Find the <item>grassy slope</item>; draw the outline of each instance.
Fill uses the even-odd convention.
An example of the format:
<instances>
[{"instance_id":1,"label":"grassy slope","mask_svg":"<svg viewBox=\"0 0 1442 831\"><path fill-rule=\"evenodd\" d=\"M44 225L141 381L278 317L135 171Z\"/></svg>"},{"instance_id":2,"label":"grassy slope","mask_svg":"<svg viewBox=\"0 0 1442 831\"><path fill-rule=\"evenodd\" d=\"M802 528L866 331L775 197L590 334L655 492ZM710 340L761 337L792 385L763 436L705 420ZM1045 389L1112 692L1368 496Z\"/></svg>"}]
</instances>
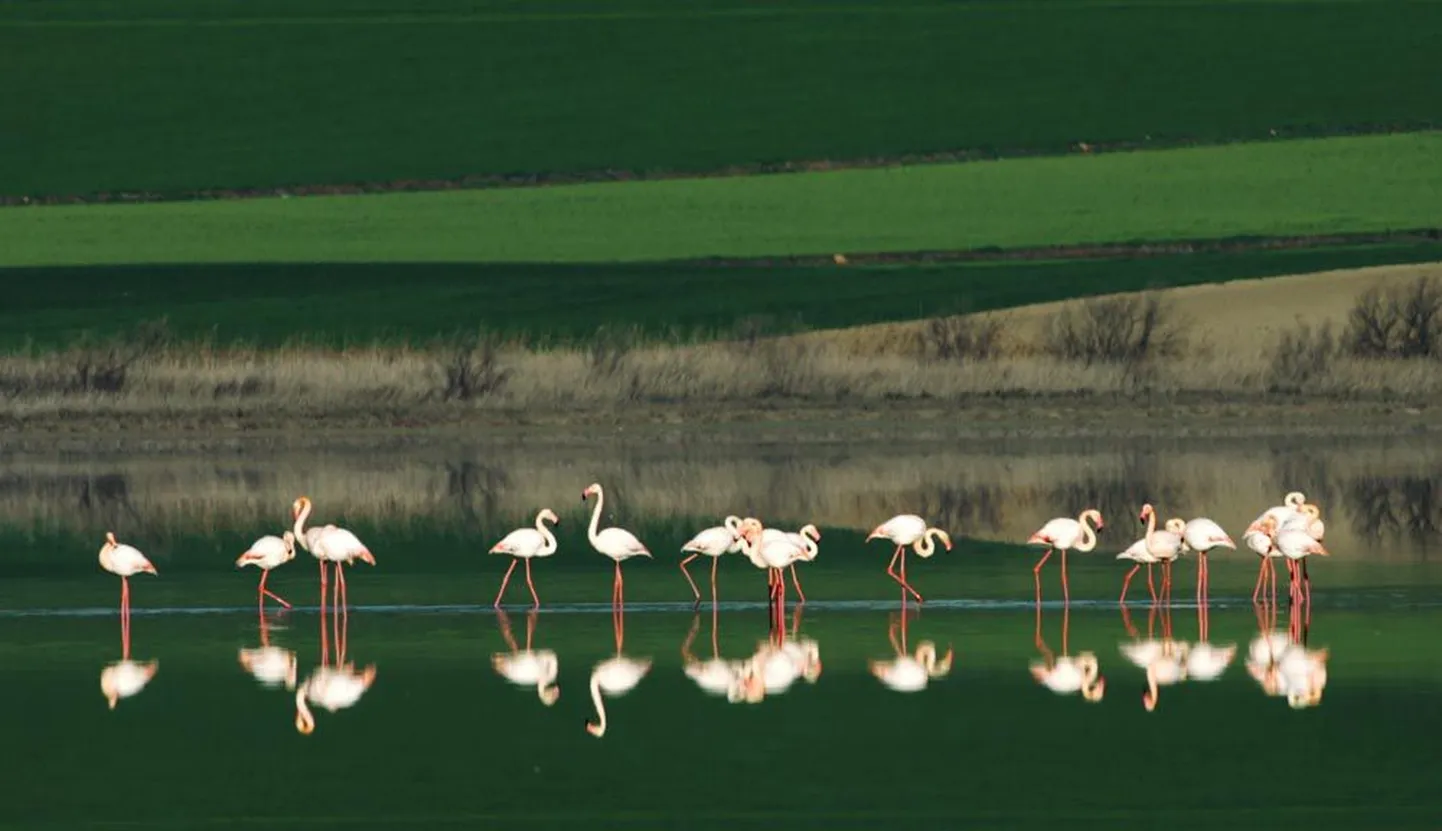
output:
<instances>
[{"instance_id":1,"label":"grassy slope","mask_svg":"<svg viewBox=\"0 0 1442 831\"><path fill-rule=\"evenodd\" d=\"M683 335L728 333L744 317L770 317L773 326L825 328L1017 306L1092 294L1250 278L1374 264L1442 260L1442 245L1421 244L1345 250L1218 253L1137 259L1054 262L951 263L928 266L820 268L711 267L680 265L601 266L450 264L305 264L16 269L0 272L9 288L0 316L0 347L15 348L32 339L40 346L57 345L83 331L106 333L128 330L140 321L167 316L173 331L185 338L213 336L222 343L239 341L272 346L298 339L330 345L381 340L417 340L478 325L539 341L583 339L594 334L599 323L637 327L656 336L673 328ZM330 309L322 316L315 311L322 303Z\"/></svg>"},{"instance_id":2,"label":"grassy slope","mask_svg":"<svg viewBox=\"0 0 1442 831\"><path fill-rule=\"evenodd\" d=\"M269 185L596 169L705 169L743 162L855 157L966 148L1059 149L1080 141L1262 137L1271 129L1312 134L1367 125L1438 124L1438 98L1422 80L1442 74L1434 33L1442 28L1442 4L1417 2L1125 3L1061 0L1040 4L914 0L908 3L711 0L679 5L661 0L496 2L430 0L398 6L383 0L230 3L222 0L61 0L0 6L0 108L9 115L0 136L0 190L11 194Z\"/></svg>"},{"instance_id":3,"label":"grassy slope","mask_svg":"<svg viewBox=\"0 0 1442 831\"><path fill-rule=\"evenodd\" d=\"M547 188L104 206L49 206L0 210L0 232L17 241L0 252L0 263L11 265L280 261L642 261L706 257L973 248L1391 230L1442 225L1442 131L1414 134L1246 144L1177 150L787 175L582 185Z\"/></svg>"}]
</instances>

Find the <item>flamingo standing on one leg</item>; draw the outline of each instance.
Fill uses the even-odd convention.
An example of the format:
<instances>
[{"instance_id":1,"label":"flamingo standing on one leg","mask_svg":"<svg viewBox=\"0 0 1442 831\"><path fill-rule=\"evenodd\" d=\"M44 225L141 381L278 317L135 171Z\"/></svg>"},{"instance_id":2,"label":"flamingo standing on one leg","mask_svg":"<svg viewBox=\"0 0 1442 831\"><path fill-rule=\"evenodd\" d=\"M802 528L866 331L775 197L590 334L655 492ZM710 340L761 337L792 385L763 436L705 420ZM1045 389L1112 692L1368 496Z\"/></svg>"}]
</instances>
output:
<instances>
[{"instance_id":1,"label":"flamingo standing on one leg","mask_svg":"<svg viewBox=\"0 0 1442 831\"><path fill-rule=\"evenodd\" d=\"M540 510L536 518L534 528L523 528L512 531L493 546L488 553L510 555L513 559L504 576L493 606L499 610L504 593L517 562L524 560L527 584L533 599L533 608L539 608L540 604L532 579L530 562L533 558L551 556L557 549L557 540L545 523L559 524L558 517L550 508Z\"/></svg>"},{"instance_id":2,"label":"flamingo standing on one leg","mask_svg":"<svg viewBox=\"0 0 1442 831\"><path fill-rule=\"evenodd\" d=\"M724 520L723 525L704 529L682 546L681 551L689 554L679 565L695 596L695 604L699 605L701 596L699 591L686 566L702 554L712 557L711 578L713 605L717 598L716 580L718 559L724 554L740 552L741 548L740 527L741 519L734 515L728 515Z\"/></svg>"},{"instance_id":3,"label":"flamingo standing on one leg","mask_svg":"<svg viewBox=\"0 0 1442 831\"><path fill-rule=\"evenodd\" d=\"M1321 520L1321 508L1314 503L1304 503L1296 507L1296 513L1279 526L1277 533L1290 530L1302 531L1318 543L1322 543L1325 535L1325 523ZM1310 598L1310 581L1307 572L1307 561L1304 557L1298 561L1289 557L1289 571L1293 584L1300 578L1309 608ZM1296 595L1297 590L1292 586L1288 590Z\"/></svg>"},{"instance_id":4,"label":"flamingo standing on one leg","mask_svg":"<svg viewBox=\"0 0 1442 831\"><path fill-rule=\"evenodd\" d=\"M615 563L615 575L613 587L613 606L623 605L623 579L621 565L624 560L637 556L654 557L642 542L630 532L618 527L611 527L598 531L598 524L604 501L604 494L601 484L593 483L582 491L582 503L593 493L597 499L588 528L588 538L594 548L600 553L612 559Z\"/></svg>"},{"instance_id":5,"label":"flamingo standing on one leg","mask_svg":"<svg viewBox=\"0 0 1442 831\"><path fill-rule=\"evenodd\" d=\"M1289 561L1289 565L1305 562L1305 558L1313 554L1328 556L1328 552L1322 543L1303 530L1293 527L1278 530L1274 539L1275 548ZM1294 582L1290 589L1292 601L1298 605L1310 606L1310 592L1309 581L1300 585Z\"/></svg>"},{"instance_id":6,"label":"flamingo standing on one leg","mask_svg":"<svg viewBox=\"0 0 1442 831\"><path fill-rule=\"evenodd\" d=\"M1027 540L1027 545L1045 545L1048 549L1034 567L1037 603L1041 598L1040 570L1053 552L1059 550L1061 554L1062 583L1064 591L1064 602L1069 603L1069 589L1066 566L1066 554L1071 548L1083 553L1092 551L1097 543L1097 533L1105 527L1101 513L1092 507L1081 512L1076 519L1061 517L1050 520Z\"/></svg>"},{"instance_id":7,"label":"flamingo standing on one leg","mask_svg":"<svg viewBox=\"0 0 1442 831\"><path fill-rule=\"evenodd\" d=\"M312 504L308 497L302 495L292 505L294 523L293 532L298 542L319 561L321 584L321 605L324 606L326 583L326 561L333 563L336 571L335 604L337 608L344 609L348 606L343 566L358 559L374 567L375 559L368 549L351 531L331 524L307 529L303 527L312 510Z\"/></svg>"},{"instance_id":8,"label":"flamingo standing on one leg","mask_svg":"<svg viewBox=\"0 0 1442 831\"><path fill-rule=\"evenodd\" d=\"M263 615L265 597L269 596L287 609L292 608L291 604L266 588L266 583L270 570L294 559L296 535L287 529L280 538L273 535L263 536L254 542L236 561L237 569L252 564L263 570L258 587L258 602Z\"/></svg>"},{"instance_id":9,"label":"flamingo standing on one leg","mask_svg":"<svg viewBox=\"0 0 1442 831\"><path fill-rule=\"evenodd\" d=\"M139 550L129 545L118 543L113 531L107 531L105 537L106 542L99 551L99 562L103 569L119 576L122 581L121 610L123 648L128 652L130 617L130 596L128 582L128 577L138 573L147 573L158 576L157 568Z\"/></svg>"},{"instance_id":10,"label":"flamingo standing on one leg","mask_svg":"<svg viewBox=\"0 0 1442 831\"><path fill-rule=\"evenodd\" d=\"M1147 530L1145 538L1148 551L1163 565L1163 584L1161 594L1165 603L1170 601L1171 563L1179 557L1183 541L1182 533L1185 529L1185 522L1178 518L1169 519L1166 523L1164 531L1156 531L1156 516L1154 507L1148 503L1143 505L1138 520L1147 523Z\"/></svg>"},{"instance_id":11,"label":"flamingo standing on one leg","mask_svg":"<svg viewBox=\"0 0 1442 831\"><path fill-rule=\"evenodd\" d=\"M1270 575L1272 585L1272 603L1275 608L1276 579L1274 559L1282 556L1275 546L1273 539L1278 523L1276 516L1265 516L1258 522L1250 526L1244 534L1244 543L1260 557L1258 580L1254 588L1253 603L1257 605Z\"/></svg>"},{"instance_id":12,"label":"flamingo standing on one leg","mask_svg":"<svg viewBox=\"0 0 1442 831\"><path fill-rule=\"evenodd\" d=\"M912 545L916 554L924 559L929 557L935 552L935 540L939 538L949 552L953 547L950 537L943 529L928 526L923 518L917 515L904 514L895 516L874 529L866 538L867 542L879 538L887 538L897 547L886 572L921 604L923 597L907 582L905 574L905 548ZM898 560L900 564L899 574L897 570Z\"/></svg>"},{"instance_id":13,"label":"flamingo standing on one leg","mask_svg":"<svg viewBox=\"0 0 1442 831\"><path fill-rule=\"evenodd\" d=\"M1220 547L1236 550L1236 545L1227 533L1215 522L1207 518L1199 517L1186 522L1181 536L1186 547L1198 554L1197 589L1197 600L1199 607L1205 606L1209 585L1209 574L1206 556L1210 550Z\"/></svg>"}]
</instances>

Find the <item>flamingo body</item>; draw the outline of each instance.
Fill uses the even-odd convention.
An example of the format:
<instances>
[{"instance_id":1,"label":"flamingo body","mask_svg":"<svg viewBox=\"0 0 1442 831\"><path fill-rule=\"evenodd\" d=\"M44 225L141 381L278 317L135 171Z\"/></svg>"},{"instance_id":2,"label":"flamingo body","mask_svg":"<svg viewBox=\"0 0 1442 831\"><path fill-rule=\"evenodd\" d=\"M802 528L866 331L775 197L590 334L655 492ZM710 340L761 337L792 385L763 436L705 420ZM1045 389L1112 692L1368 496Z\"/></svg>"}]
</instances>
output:
<instances>
[{"instance_id":1,"label":"flamingo body","mask_svg":"<svg viewBox=\"0 0 1442 831\"><path fill-rule=\"evenodd\" d=\"M607 729L608 721L602 694L613 697L620 696L634 689L650 670L652 662L648 659L640 660L618 655L596 665L591 675L590 684L591 697L597 712L598 721L586 723L586 729L590 734L599 738L604 736Z\"/></svg>"}]
</instances>

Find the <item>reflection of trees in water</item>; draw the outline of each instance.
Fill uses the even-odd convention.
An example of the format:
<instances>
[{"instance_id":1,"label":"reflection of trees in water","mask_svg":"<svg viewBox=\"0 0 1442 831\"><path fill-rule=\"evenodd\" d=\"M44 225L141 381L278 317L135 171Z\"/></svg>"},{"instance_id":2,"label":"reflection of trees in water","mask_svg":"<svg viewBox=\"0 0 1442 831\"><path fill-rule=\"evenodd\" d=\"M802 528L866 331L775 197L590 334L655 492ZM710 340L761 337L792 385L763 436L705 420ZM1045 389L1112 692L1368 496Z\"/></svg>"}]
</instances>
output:
<instances>
[{"instance_id":1,"label":"reflection of trees in water","mask_svg":"<svg viewBox=\"0 0 1442 831\"><path fill-rule=\"evenodd\" d=\"M1382 544L1405 541L1425 556L1436 541L1442 525L1442 501L1439 497L1439 490L1442 486L1442 476L1409 476L1357 477L1346 485L1348 511L1356 534L1367 541Z\"/></svg>"},{"instance_id":2,"label":"reflection of trees in water","mask_svg":"<svg viewBox=\"0 0 1442 831\"><path fill-rule=\"evenodd\" d=\"M1296 491L1304 493L1308 502L1315 503L1322 509L1324 521L1331 515L1343 508L1344 499L1340 497L1341 490L1334 469L1337 465L1322 454L1273 451L1273 466L1277 489L1275 501L1257 509L1258 516L1268 508L1281 504L1287 492Z\"/></svg>"},{"instance_id":3,"label":"reflection of trees in water","mask_svg":"<svg viewBox=\"0 0 1442 831\"><path fill-rule=\"evenodd\" d=\"M446 494L457 506L467 530L478 532L486 525L493 525L500 512L502 491L510 484L510 476L501 468L468 461L446 462L445 467L447 475Z\"/></svg>"},{"instance_id":4,"label":"reflection of trees in water","mask_svg":"<svg viewBox=\"0 0 1442 831\"><path fill-rule=\"evenodd\" d=\"M944 485L926 493L921 502L921 513L941 528L959 529L963 533L974 533L978 530L995 533L1002 528L1006 493L999 485L987 484L976 484L966 486Z\"/></svg>"},{"instance_id":5,"label":"reflection of trees in water","mask_svg":"<svg viewBox=\"0 0 1442 831\"><path fill-rule=\"evenodd\" d=\"M1105 523L1121 528L1125 522L1140 528L1137 518L1142 504L1150 503L1157 507L1162 520L1179 515L1182 506L1189 504L1185 478L1169 467L1166 456L1139 452L1127 452L1119 455L1122 462L1119 476L1109 472L1102 474L1089 472L1064 482L1060 482L1047 489L1047 502L1055 506L1057 516L1076 516L1085 508L1094 507L1101 511ZM1126 546L1127 542L1120 542L1121 536L1129 540L1142 536L1139 529L1135 538L1123 534L1111 541Z\"/></svg>"}]
</instances>

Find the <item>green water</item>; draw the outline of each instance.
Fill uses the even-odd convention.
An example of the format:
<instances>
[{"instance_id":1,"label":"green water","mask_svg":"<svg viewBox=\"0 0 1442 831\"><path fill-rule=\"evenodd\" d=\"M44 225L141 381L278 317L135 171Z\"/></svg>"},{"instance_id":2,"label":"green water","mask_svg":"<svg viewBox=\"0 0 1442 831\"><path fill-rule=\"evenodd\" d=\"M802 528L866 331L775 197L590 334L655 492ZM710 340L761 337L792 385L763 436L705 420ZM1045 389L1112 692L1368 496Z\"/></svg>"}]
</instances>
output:
<instances>
[{"instance_id":1,"label":"green water","mask_svg":"<svg viewBox=\"0 0 1442 831\"><path fill-rule=\"evenodd\" d=\"M585 544L580 501L554 502L563 519L559 553L533 568L543 609L531 616L521 570L513 579L504 616L489 607L507 560L481 553L518 519L501 503L451 513L443 487L400 507L366 484L344 518L376 552L377 566L351 568L345 626L318 614L317 569L307 553L276 571L269 585L297 608L257 615L254 570L235 571L233 558L280 517L297 483L233 476L220 460L192 481L180 461L76 461L88 484L82 500L18 461L0 468L5 578L0 584L0 658L6 690L0 728L15 756L0 809L0 828L798 827L1177 828L1256 827L1431 828L1442 811L1433 768L1442 668L1435 639L1442 626L1442 577L1424 488L1438 474L1420 444L1319 456L1329 476L1287 475L1326 498L1333 557L1313 563L1311 615L1286 606L1260 619L1250 600L1257 559L1247 552L1213 556L1207 642L1239 650L1218 679L1162 685L1155 711L1145 709L1146 674L1120 647L1150 637L1194 645L1201 634L1190 558L1177 565L1172 606L1154 606L1137 583L1125 618L1116 602L1124 569L1111 555L1142 532L1107 472L1081 457L1056 486L1092 490L1111 517L1099 552L1069 559L1070 605L1062 605L1059 572L1047 564L1039 620L1030 568L1038 553L1004 541L1032 523L1025 482L998 486L995 512L973 507L952 551L908 563L908 576L928 602L902 616L899 588L883 573L889 550L863 539L875 508L859 496L856 520L822 522L821 555L798 570L809 602L774 633L765 606L765 575L734 554L719 564L720 606L709 605L709 561L692 566L705 598L697 609L677 567L679 543L717 517L681 504L671 511L617 471L616 519L648 540L657 558L627 562L621 653L652 663L633 690L605 698L609 729L598 739L583 728L596 714L588 686L593 667L617 654L617 621L609 612L611 566ZM356 672L374 666L374 683L352 704L333 713L314 705L315 732L297 732L295 692L262 684L240 664L240 651L266 644L294 653L299 684L335 655L337 633ZM747 703L704 692L683 670L688 660L750 659L772 639L815 648L820 670ZM156 560L161 575L134 578L129 659L159 662L148 683L108 708L100 675L123 654L118 581L94 563L101 532L112 525ZM1261 630L1273 630L1326 660L1320 701L1294 710L1247 672L1248 649ZM891 690L869 672L869 662L894 658L893 637L910 654L929 641L953 663L916 693ZM547 707L534 686L511 683L492 668L492 655L512 650L507 638L557 655L559 699ZM1099 702L1049 691L1031 673L1047 654L1096 655L1105 689ZM728 449L771 480L843 481L822 450L797 450L806 460ZM1191 466L1176 485L1161 472L1139 485L1175 503L1212 498L1225 525L1240 537L1233 511ZM355 459L312 457L295 464L354 473ZM504 486L513 490L550 474L543 459ZM698 450L675 474L685 482L709 455ZM106 514L104 493L135 509ZM906 489L859 476L855 488ZM1418 509L1377 518L1376 504ZM632 475L662 477L659 467L638 463ZM781 519L804 510L776 500ZM877 462L853 451L843 464ZM965 461L938 452L936 466ZM712 488L730 473L712 466Z\"/></svg>"}]
</instances>

